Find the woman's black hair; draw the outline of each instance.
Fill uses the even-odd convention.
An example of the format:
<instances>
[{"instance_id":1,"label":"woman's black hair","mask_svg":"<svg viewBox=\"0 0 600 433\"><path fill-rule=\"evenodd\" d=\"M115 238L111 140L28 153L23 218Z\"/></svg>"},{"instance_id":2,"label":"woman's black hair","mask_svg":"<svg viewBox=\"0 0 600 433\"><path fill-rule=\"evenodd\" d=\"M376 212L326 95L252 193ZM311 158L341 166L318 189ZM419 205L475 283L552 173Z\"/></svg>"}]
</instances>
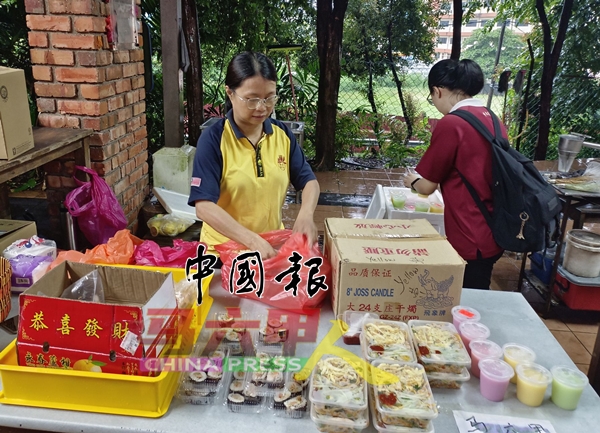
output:
<instances>
[{"instance_id":1,"label":"woman's black hair","mask_svg":"<svg viewBox=\"0 0 600 433\"><path fill-rule=\"evenodd\" d=\"M434 64L429 73L428 78L428 86L431 93L434 87L445 88L452 91L459 91L469 96L473 96L479 93L483 89L484 81L484 75L479 65L475 62L469 59L464 59L459 61L452 59L445 59Z\"/></svg>"},{"instance_id":2,"label":"woman's black hair","mask_svg":"<svg viewBox=\"0 0 600 433\"><path fill-rule=\"evenodd\" d=\"M267 80L277 82L277 73L275 67L270 59L265 54L254 52L243 52L236 55L229 63L225 79L225 83L230 89L234 90L241 86L242 82L247 79L256 76L261 76ZM232 107L230 100L226 97L225 108L227 113Z\"/></svg>"}]
</instances>

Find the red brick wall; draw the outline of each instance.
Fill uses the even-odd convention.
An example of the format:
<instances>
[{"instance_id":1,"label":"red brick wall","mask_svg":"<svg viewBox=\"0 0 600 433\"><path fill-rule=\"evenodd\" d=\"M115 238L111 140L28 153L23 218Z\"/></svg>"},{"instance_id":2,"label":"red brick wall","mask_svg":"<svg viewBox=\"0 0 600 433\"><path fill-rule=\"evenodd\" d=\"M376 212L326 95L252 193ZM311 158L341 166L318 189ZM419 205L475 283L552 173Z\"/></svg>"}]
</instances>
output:
<instances>
[{"instance_id":1,"label":"red brick wall","mask_svg":"<svg viewBox=\"0 0 600 433\"><path fill-rule=\"evenodd\" d=\"M105 31L105 18L108 14L107 4L100 0L25 0L30 48L40 126L59 128L82 128L94 130L90 141L92 166L110 185L121 203L132 229L149 190L149 183L144 80L143 52L140 34L140 49L113 51L108 43ZM64 197L75 185L72 178L74 167L73 156L69 155L63 159L46 164L49 207L50 214L56 218L59 214L59 206Z\"/></svg>"}]
</instances>

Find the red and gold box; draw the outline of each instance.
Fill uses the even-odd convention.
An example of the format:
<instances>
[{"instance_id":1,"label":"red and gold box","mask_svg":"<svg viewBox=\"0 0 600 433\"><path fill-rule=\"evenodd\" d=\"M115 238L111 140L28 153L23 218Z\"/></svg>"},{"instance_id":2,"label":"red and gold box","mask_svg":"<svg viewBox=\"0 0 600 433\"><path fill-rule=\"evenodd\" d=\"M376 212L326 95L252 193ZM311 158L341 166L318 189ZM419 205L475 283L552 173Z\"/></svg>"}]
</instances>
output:
<instances>
[{"instance_id":1,"label":"red and gold box","mask_svg":"<svg viewBox=\"0 0 600 433\"><path fill-rule=\"evenodd\" d=\"M177 308L172 274L119 267L101 266L69 262L62 262L19 296L20 316L17 343L19 365L141 375L149 375L139 364L144 359L158 356L169 340L176 336ZM97 268L104 287L105 303L60 298L64 289Z\"/></svg>"}]
</instances>

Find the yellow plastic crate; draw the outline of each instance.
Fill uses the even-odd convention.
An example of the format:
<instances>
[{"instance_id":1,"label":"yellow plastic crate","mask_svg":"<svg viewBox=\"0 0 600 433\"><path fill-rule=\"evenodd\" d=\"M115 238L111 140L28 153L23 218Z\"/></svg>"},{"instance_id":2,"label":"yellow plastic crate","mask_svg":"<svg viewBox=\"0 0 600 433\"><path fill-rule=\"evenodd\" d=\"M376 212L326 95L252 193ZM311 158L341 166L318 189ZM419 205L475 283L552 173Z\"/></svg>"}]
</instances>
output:
<instances>
[{"instance_id":1,"label":"yellow plastic crate","mask_svg":"<svg viewBox=\"0 0 600 433\"><path fill-rule=\"evenodd\" d=\"M19 366L17 362L16 339L0 353L0 375L3 388L0 392L0 403L27 406L157 418L166 413L177 388L181 372L175 371L164 371L155 377L134 376ZM172 347L165 350L166 356L188 356L204 324L213 301L209 294L210 277L203 281L203 304L194 306L193 313L182 318L177 340ZM186 276L183 269L137 267L142 269L172 272L176 282Z\"/></svg>"}]
</instances>

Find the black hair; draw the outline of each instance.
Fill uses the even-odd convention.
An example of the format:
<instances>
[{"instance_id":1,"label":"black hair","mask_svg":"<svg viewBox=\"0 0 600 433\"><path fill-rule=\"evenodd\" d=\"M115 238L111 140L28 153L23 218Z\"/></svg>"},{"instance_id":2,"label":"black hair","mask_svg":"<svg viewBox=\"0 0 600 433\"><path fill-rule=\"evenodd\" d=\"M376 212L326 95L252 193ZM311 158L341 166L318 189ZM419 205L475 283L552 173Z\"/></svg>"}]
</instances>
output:
<instances>
[{"instance_id":1,"label":"black hair","mask_svg":"<svg viewBox=\"0 0 600 433\"><path fill-rule=\"evenodd\" d=\"M277 82L277 73L275 67L270 59L265 55L261 53L247 51L238 54L229 62L225 79L225 83L230 89L234 90L241 86L244 80L256 76L261 76L267 80ZM227 113L232 107L230 100L226 97L225 110Z\"/></svg>"},{"instance_id":2,"label":"black hair","mask_svg":"<svg viewBox=\"0 0 600 433\"><path fill-rule=\"evenodd\" d=\"M459 91L469 96L473 96L479 93L483 89L484 81L484 75L479 65L471 59L464 59L459 61L452 59L445 59L434 64L429 73L428 78L428 86L431 93L434 87L445 88L452 91Z\"/></svg>"}]
</instances>

